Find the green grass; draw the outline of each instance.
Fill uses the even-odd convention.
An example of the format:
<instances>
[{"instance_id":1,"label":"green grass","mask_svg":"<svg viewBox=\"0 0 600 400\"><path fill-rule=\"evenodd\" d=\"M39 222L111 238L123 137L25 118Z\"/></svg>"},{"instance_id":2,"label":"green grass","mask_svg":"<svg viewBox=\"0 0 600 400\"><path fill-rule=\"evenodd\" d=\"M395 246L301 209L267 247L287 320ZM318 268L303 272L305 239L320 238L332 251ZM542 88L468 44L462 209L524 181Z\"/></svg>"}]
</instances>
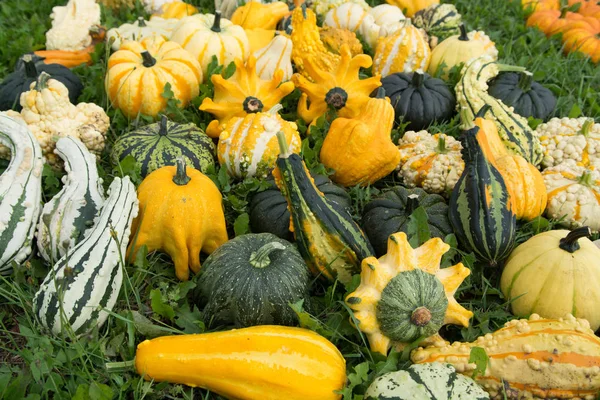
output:
<instances>
[{"instance_id":1,"label":"green grass","mask_svg":"<svg viewBox=\"0 0 600 400\"><path fill-rule=\"evenodd\" d=\"M194 302L194 281L183 283L176 280L170 259L161 253L139 258L134 264L125 267L126 277L118 303L104 327L78 339L53 337L39 327L32 312L32 298L49 268L35 257L17 269L12 276L0 279L0 399L207 399L218 397L201 390L163 383L157 384L145 382L132 371L108 372L104 363L134 359L136 345L146 338L175 333L198 333L225 328L209 325ZM559 97L555 116L590 116L598 119L600 115L598 92L600 77L597 67L577 54L562 56L559 39L546 39L542 33L524 27L524 16L518 5L505 0L456 0L455 4L463 16L469 29L483 29L495 41L503 63L523 65ZM348 289L339 284L327 286L315 281L312 286L313 299L309 313L299 310L303 325L319 332L337 345L347 359L350 385L344 392L344 400L359 399L369 383L378 374L406 365L407 354L392 353L387 359L369 351L366 339L351 326L343 298L358 283L357 279ZM487 268L475 262L474 256L454 250L446 263L461 261L473 271L456 296L462 304L476 313L469 328L445 327L441 333L449 340L470 340L496 329L512 317L498 289L499 270ZM1 0L0 5L0 79L8 74L21 54L43 47L51 8L65 0ZM148 121L129 121L109 106L103 88L107 49L99 44L93 66L74 69L84 82L85 90L79 101L94 102L107 108L112 122L105 154L101 161L101 174L107 186L114 176L129 175L139 184L134 165L126 162L117 166L111 165L107 153L118 135ZM212 177L224 194L228 226L231 235L248 233L247 206L249 197L262 186L254 179L235 185L223 171L214 171ZM191 121L204 128L211 117L196 110L203 97L210 93L210 87L204 86L201 97L194 100L193 105L182 111L170 110L177 121ZM393 178L388 178L372 188L350 190L355 206L355 216L360 215L363 206L383 186L393 183ZM542 219L520 227L518 240L522 241L540 231L552 228L552 222ZM59 177L47 168L44 174L44 195L47 200L60 189ZM309 166L318 167L314 149L320 140L305 141L303 153ZM136 11L126 11L117 16L105 11L106 26L111 26L132 19ZM285 116L293 118L297 93L285 100ZM455 121L439 128L456 135L458 131ZM210 1L202 0L201 9L210 10Z\"/></svg>"}]
</instances>

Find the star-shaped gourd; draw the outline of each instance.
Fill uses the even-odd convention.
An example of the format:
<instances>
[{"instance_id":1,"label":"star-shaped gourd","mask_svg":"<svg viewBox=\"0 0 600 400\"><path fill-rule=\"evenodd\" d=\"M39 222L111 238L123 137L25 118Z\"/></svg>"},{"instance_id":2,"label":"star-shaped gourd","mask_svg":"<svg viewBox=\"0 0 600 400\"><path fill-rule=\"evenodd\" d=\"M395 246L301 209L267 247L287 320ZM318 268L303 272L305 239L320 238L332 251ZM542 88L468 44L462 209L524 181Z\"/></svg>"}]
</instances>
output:
<instances>
[{"instance_id":1,"label":"star-shaped gourd","mask_svg":"<svg viewBox=\"0 0 600 400\"><path fill-rule=\"evenodd\" d=\"M346 302L354 313L354 317L359 323L358 328L367 335L372 351L387 355L389 348L395 346L400 349L419 338L427 338L428 342L441 339L437 331L445 324L454 324L468 326L473 313L460 305L453 297L457 289L471 271L461 263L444 269L440 268L441 257L451 248L439 238L432 238L414 250L409 243L405 233L401 232L389 236L387 254L378 259L374 257L363 259L361 267L361 282L358 288L346 298Z\"/></svg>"}]
</instances>

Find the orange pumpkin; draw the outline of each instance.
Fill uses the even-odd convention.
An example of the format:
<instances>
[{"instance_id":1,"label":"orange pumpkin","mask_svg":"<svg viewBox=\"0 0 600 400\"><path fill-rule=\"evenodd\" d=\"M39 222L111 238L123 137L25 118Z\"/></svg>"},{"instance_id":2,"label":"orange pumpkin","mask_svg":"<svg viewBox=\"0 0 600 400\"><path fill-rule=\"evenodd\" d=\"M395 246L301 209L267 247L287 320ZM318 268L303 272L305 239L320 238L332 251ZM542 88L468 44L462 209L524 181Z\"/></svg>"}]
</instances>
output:
<instances>
[{"instance_id":1,"label":"orange pumpkin","mask_svg":"<svg viewBox=\"0 0 600 400\"><path fill-rule=\"evenodd\" d=\"M534 12L527 20L527 27L535 27L544 33L548 37L565 31L573 21L580 20L584 18L582 15L567 11L567 7L560 10L546 10Z\"/></svg>"},{"instance_id":2,"label":"orange pumpkin","mask_svg":"<svg viewBox=\"0 0 600 400\"><path fill-rule=\"evenodd\" d=\"M593 62L596 63L600 62L600 20L590 18L586 18L586 22L580 21L572 26L563 33L564 51L567 52L572 52L577 51L588 55Z\"/></svg>"},{"instance_id":3,"label":"orange pumpkin","mask_svg":"<svg viewBox=\"0 0 600 400\"><path fill-rule=\"evenodd\" d=\"M580 4L580 8L577 11L577 13L586 16L595 18L600 19L600 4L598 4L596 0L569 0L567 5L571 6L576 4Z\"/></svg>"},{"instance_id":4,"label":"orange pumpkin","mask_svg":"<svg viewBox=\"0 0 600 400\"><path fill-rule=\"evenodd\" d=\"M559 0L522 0L521 3L523 10L529 10L533 12L547 10L560 10L560 4Z\"/></svg>"}]
</instances>

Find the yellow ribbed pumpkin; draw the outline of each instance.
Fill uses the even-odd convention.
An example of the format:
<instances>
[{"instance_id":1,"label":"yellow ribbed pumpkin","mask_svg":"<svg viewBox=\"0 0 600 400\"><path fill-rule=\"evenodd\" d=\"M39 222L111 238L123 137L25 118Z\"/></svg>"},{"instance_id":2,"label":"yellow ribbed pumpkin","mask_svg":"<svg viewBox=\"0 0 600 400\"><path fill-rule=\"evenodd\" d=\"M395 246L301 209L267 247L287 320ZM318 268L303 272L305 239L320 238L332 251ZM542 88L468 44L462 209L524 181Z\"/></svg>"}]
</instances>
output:
<instances>
[{"instance_id":1,"label":"yellow ribbed pumpkin","mask_svg":"<svg viewBox=\"0 0 600 400\"><path fill-rule=\"evenodd\" d=\"M236 9L231 18L231 22L237 25L241 26L245 29L254 29L258 28L275 30L279 21L290 13L288 6L285 2L277 1L270 3L261 3L257 1L249 1L244 5Z\"/></svg>"},{"instance_id":2,"label":"yellow ribbed pumpkin","mask_svg":"<svg viewBox=\"0 0 600 400\"><path fill-rule=\"evenodd\" d=\"M435 4L439 4L439 0L386 0L387 3L393 5L397 6L406 16L410 18L417 12L430 6Z\"/></svg>"},{"instance_id":3,"label":"yellow ribbed pumpkin","mask_svg":"<svg viewBox=\"0 0 600 400\"><path fill-rule=\"evenodd\" d=\"M108 61L108 68L105 80L105 88L113 107L120 109L127 117L134 118L140 113L151 116L156 116L166 108L167 99L162 96L166 84L169 83L176 99L180 100L180 107L186 107L190 100L198 96L203 74L199 63L177 43L165 40L162 36L153 36L144 39L140 42L130 41L123 44L119 50L111 55Z\"/></svg>"},{"instance_id":4,"label":"yellow ribbed pumpkin","mask_svg":"<svg viewBox=\"0 0 600 400\"><path fill-rule=\"evenodd\" d=\"M282 80L287 81L290 79L293 73L293 69L291 61L292 46L292 42L288 37L281 35L277 35L270 41L268 45L254 52L253 55L256 59L256 72L261 79L266 80L270 80L274 77L276 70L283 70L283 75Z\"/></svg>"},{"instance_id":5,"label":"yellow ribbed pumpkin","mask_svg":"<svg viewBox=\"0 0 600 400\"><path fill-rule=\"evenodd\" d=\"M157 17L165 19L179 19L196 14L199 12L197 8L190 4L188 4L182 1L173 1L162 5L160 11L152 15L152 18Z\"/></svg>"}]
</instances>

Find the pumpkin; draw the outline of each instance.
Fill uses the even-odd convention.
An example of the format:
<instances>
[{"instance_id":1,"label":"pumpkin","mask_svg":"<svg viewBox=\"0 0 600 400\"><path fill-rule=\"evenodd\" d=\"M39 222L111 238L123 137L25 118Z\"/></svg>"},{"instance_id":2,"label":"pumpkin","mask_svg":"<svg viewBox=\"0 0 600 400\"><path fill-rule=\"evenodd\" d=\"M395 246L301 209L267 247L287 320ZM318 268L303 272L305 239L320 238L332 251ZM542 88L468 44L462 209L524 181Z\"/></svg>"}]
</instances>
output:
<instances>
[{"instance_id":1,"label":"pumpkin","mask_svg":"<svg viewBox=\"0 0 600 400\"><path fill-rule=\"evenodd\" d=\"M133 156L140 166L140 172L142 179L155 170L168 165L175 165L175 160L181 156L187 164L205 173L214 167L216 150L213 141L193 123L181 124L170 121L164 114L159 122L147 125L119 136L113 146L111 156L113 162L117 164L128 156Z\"/></svg>"},{"instance_id":2,"label":"pumpkin","mask_svg":"<svg viewBox=\"0 0 600 400\"><path fill-rule=\"evenodd\" d=\"M365 393L365 398L371 400L380 400L408 398L416 400L458 400L462 399L479 400L489 399L489 395L470 378L459 374L454 367L448 364L436 363L410 365L409 369L386 373L376 378L370 385Z\"/></svg>"},{"instance_id":3,"label":"pumpkin","mask_svg":"<svg viewBox=\"0 0 600 400\"><path fill-rule=\"evenodd\" d=\"M560 0L521 0L521 4L523 9L529 12L539 11L546 10L560 10Z\"/></svg>"},{"instance_id":4,"label":"pumpkin","mask_svg":"<svg viewBox=\"0 0 600 400\"><path fill-rule=\"evenodd\" d=\"M230 19L233 24L241 26L245 29L253 29L257 28L268 29L276 29L278 22L290 12L287 3L280 1L276 1L269 3L263 3L255 1L249 1L244 5L236 9Z\"/></svg>"},{"instance_id":5,"label":"pumpkin","mask_svg":"<svg viewBox=\"0 0 600 400\"><path fill-rule=\"evenodd\" d=\"M122 24L121 26L109 30L106 35L106 42L111 45L112 50L119 50L122 44L128 41L141 41L147 37L160 36L168 40L170 37L174 28L178 24L178 19L165 19L158 17L153 17L150 21L146 21L143 17L139 17L135 22Z\"/></svg>"},{"instance_id":6,"label":"pumpkin","mask_svg":"<svg viewBox=\"0 0 600 400\"><path fill-rule=\"evenodd\" d=\"M234 24L230 21L221 17L221 11L215 11L215 14L198 14L183 18L172 32L171 40L178 43L194 57L201 64L203 76L207 76L207 68L215 55L219 65L227 65L240 57L244 62L250 53L248 38L243 28Z\"/></svg>"},{"instance_id":7,"label":"pumpkin","mask_svg":"<svg viewBox=\"0 0 600 400\"><path fill-rule=\"evenodd\" d=\"M252 54L265 47L272 41L275 36L277 32L274 30L258 28L253 29L246 29L245 31L248 38L249 46L249 52Z\"/></svg>"},{"instance_id":8,"label":"pumpkin","mask_svg":"<svg viewBox=\"0 0 600 400\"><path fill-rule=\"evenodd\" d=\"M20 101L20 97L22 93L29 91L31 85L38 77L41 72L46 72L52 78L62 83L68 89L70 102L76 104L77 100L83 89L83 85L78 76L73 73L67 68L58 64L44 64L42 58L30 54L26 54L20 58L15 67L15 70L4 79L0 85L0 111L12 109L19 112L22 108Z\"/></svg>"},{"instance_id":9,"label":"pumpkin","mask_svg":"<svg viewBox=\"0 0 600 400\"><path fill-rule=\"evenodd\" d=\"M277 104L286 96L294 90L294 82L282 82L284 73L282 69L275 71L272 79L266 80L259 78L256 72L256 59L251 55L245 64L241 59L235 59L236 72L227 80L221 75L215 74L210 77L214 87L214 98L205 98L199 107L201 111L209 112L217 118L208 125L206 132L210 137L218 138L222 130L219 125L234 117L243 117L249 113L255 113L269 110Z\"/></svg>"},{"instance_id":10,"label":"pumpkin","mask_svg":"<svg viewBox=\"0 0 600 400\"><path fill-rule=\"evenodd\" d=\"M557 165L567 160L573 160L583 165L596 164L600 163L600 124L596 124L593 119L585 117L577 118L553 118L546 123L541 124L536 128L536 132L543 147L544 155L542 162L543 167L549 167Z\"/></svg>"},{"instance_id":11,"label":"pumpkin","mask_svg":"<svg viewBox=\"0 0 600 400\"><path fill-rule=\"evenodd\" d=\"M252 56L256 58L256 72L260 79L269 81L274 77L277 70L283 70L282 82L290 80L293 73L293 69L291 61L292 47L292 40L283 35L276 35L269 43L268 45L254 52Z\"/></svg>"},{"instance_id":12,"label":"pumpkin","mask_svg":"<svg viewBox=\"0 0 600 400\"><path fill-rule=\"evenodd\" d=\"M584 16L572 12L568 12L566 7L561 10L554 10L552 9L548 10L536 11L528 17L526 25L529 27L535 27L544 33L548 37L552 36L559 33L563 33L568 30L572 22L584 19Z\"/></svg>"},{"instance_id":13,"label":"pumpkin","mask_svg":"<svg viewBox=\"0 0 600 400\"><path fill-rule=\"evenodd\" d=\"M410 19L408 18L402 21L402 26L392 34L378 40L374 55L373 66L373 73L385 77L391 74L399 72L412 72L418 70L426 70L429 64L431 55L431 51L428 44L419 29L413 26Z\"/></svg>"},{"instance_id":14,"label":"pumpkin","mask_svg":"<svg viewBox=\"0 0 600 400\"><path fill-rule=\"evenodd\" d=\"M322 25L336 28L345 29L353 32L357 32L361 26L364 19L368 14L368 11L363 7L355 3L348 2L328 11Z\"/></svg>"},{"instance_id":15,"label":"pumpkin","mask_svg":"<svg viewBox=\"0 0 600 400\"><path fill-rule=\"evenodd\" d=\"M527 71L516 73L509 72L500 74L489 83L488 93L501 101L508 106L513 107L515 112L526 118L531 117L543 120L547 120L554 110L556 105L557 99L551 91L537 82L533 81L533 74Z\"/></svg>"},{"instance_id":16,"label":"pumpkin","mask_svg":"<svg viewBox=\"0 0 600 400\"><path fill-rule=\"evenodd\" d=\"M151 20L156 17L166 19L180 19L189 16L193 15L199 12L197 8L190 4L184 2L175 0L164 4L160 7L160 11L157 12L152 15Z\"/></svg>"},{"instance_id":17,"label":"pumpkin","mask_svg":"<svg viewBox=\"0 0 600 400\"><path fill-rule=\"evenodd\" d=\"M577 4L579 5L579 10L578 8L577 13L584 16L593 17L600 20L600 5L593 0L569 0L568 2L569 6Z\"/></svg>"},{"instance_id":18,"label":"pumpkin","mask_svg":"<svg viewBox=\"0 0 600 400\"><path fill-rule=\"evenodd\" d=\"M223 130L219 138L218 147L218 157L220 165L233 177L240 180L250 177L266 178L275 166L275 162L279 153L279 147L276 135L280 131L284 133L288 147L292 152L299 153L301 145L301 140L295 123L283 120L278 112L283 106L277 105L267 112L250 113L243 117L233 117L222 125Z\"/></svg>"},{"instance_id":19,"label":"pumpkin","mask_svg":"<svg viewBox=\"0 0 600 400\"><path fill-rule=\"evenodd\" d=\"M327 13L329 11L343 4L348 2L358 4L366 10L368 10L370 7L365 0L314 0L309 3L312 10L320 17L324 17ZM294 4L298 7L307 2L300 0L294 0Z\"/></svg>"},{"instance_id":20,"label":"pumpkin","mask_svg":"<svg viewBox=\"0 0 600 400\"><path fill-rule=\"evenodd\" d=\"M431 5L438 4L440 0L386 0L387 3L394 5L401 9L406 16L410 18L419 11L431 6Z\"/></svg>"},{"instance_id":21,"label":"pumpkin","mask_svg":"<svg viewBox=\"0 0 600 400\"><path fill-rule=\"evenodd\" d=\"M380 4L374 7L373 7L368 10L368 14L373 17L375 23L381 26L387 26L385 25L401 22L405 17L402 11L399 7L393 5L387 4Z\"/></svg>"},{"instance_id":22,"label":"pumpkin","mask_svg":"<svg viewBox=\"0 0 600 400\"><path fill-rule=\"evenodd\" d=\"M528 320L518 319L508 321L501 329L480 337L469 343L458 342L450 343L442 341L431 346L414 350L411 355L412 362L420 364L436 362L453 364L457 371L467 376L472 376L477 365L470 361L471 351L474 347L482 348L488 356L486 372L476 373L475 381L488 392L491 398L501 399L508 395L515 399L594 399L600 388L600 341L590 328L588 322L569 315L559 319L542 319L538 314L532 314Z\"/></svg>"},{"instance_id":23,"label":"pumpkin","mask_svg":"<svg viewBox=\"0 0 600 400\"><path fill-rule=\"evenodd\" d=\"M589 17L589 23L574 24L565 31L563 35L564 49L565 52L579 52L588 56L592 61L597 64L600 62L600 19Z\"/></svg>"},{"instance_id":24,"label":"pumpkin","mask_svg":"<svg viewBox=\"0 0 600 400\"><path fill-rule=\"evenodd\" d=\"M202 81L202 73L199 63L176 43L167 41L163 38L154 36L145 39L140 42L130 41L121 46L121 49L109 57L105 85L108 96L113 106L121 110L126 117L135 118L139 113L155 117L162 111L166 109L167 101L163 94L166 85L169 84L175 99L179 100L178 106L182 108L187 106L189 102L199 94L199 86Z\"/></svg>"},{"instance_id":25,"label":"pumpkin","mask_svg":"<svg viewBox=\"0 0 600 400\"><path fill-rule=\"evenodd\" d=\"M546 169L542 173L547 191L548 201L546 212L548 217L560 220L561 225L569 227L589 226L594 231L600 231L600 195L600 171L594 166L584 166L572 160L567 160L562 163Z\"/></svg>"},{"instance_id":26,"label":"pumpkin","mask_svg":"<svg viewBox=\"0 0 600 400\"><path fill-rule=\"evenodd\" d=\"M443 72L441 75L443 79L448 79L450 70L454 67L458 66L471 59L487 54L491 56L494 60L497 59L498 52L494 44L484 32L480 31L472 31L467 34L464 24L460 24L460 34L449 37L438 44L433 50L431 54L431 59L427 71L430 75L435 76L444 68Z\"/></svg>"},{"instance_id":27,"label":"pumpkin","mask_svg":"<svg viewBox=\"0 0 600 400\"><path fill-rule=\"evenodd\" d=\"M175 265L175 271L178 279L185 281L189 279L189 268L196 274L200 271L200 252L211 253L228 240L222 203L222 195L211 179L194 168L187 168L182 158L176 160L176 166L167 166L159 168L147 176L138 188L138 195L140 210L139 216L133 221L131 241L127 250L127 260L133 260L142 246L146 245L148 251L162 250L171 256Z\"/></svg>"},{"instance_id":28,"label":"pumpkin","mask_svg":"<svg viewBox=\"0 0 600 400\"><path fill-rule=\"evenodd\" d=\"M460 34L459 26L461 25L462 19L461 15L453 4L434 4L417 12L412 19L413 25L424 30L430 38L429 43L432 49L438 44L437 43L451 36Z\"/></svg>"},{"instance_id":29,"label":"pumpkin","mask_svg":"<svg viewBox=\"0 0 600 400\"><path fill-rule=\"evenodd\" d=\"M591 233L589 227L580 227L570 232L566 230L554 230L538 234L517 247L512 253L506 263L501 280L501 289L504 295L510 302L513 314L519 317L524 317L534 313L546 318L558 318L572 312L575 317L586 319L594 330L600 329L600 292L596 286L596 282L600 281L600 250L589 238Z\"/></svg>"},{"instance_id":30,"label":"pumpkin","mask_svg":"<svg viewBox=\"0 0 600 400\"><path fill-rule=\"evenodd\" d=\"M367 15L365 15L359 27L358 32L366 43L372 48L375 48L378 39L383 36L386 36L402 26L405 17L401 10L397 7L389 4L380 4L368 10Z\"/></svg>"},{"instance_id":31,"label":"pumpkin","mask_svg":"<svg viewBox=\"0 0 600 400\"><path fill-rule=\"evenodd\" d=\"M314 78L314 82L309 81L305 76L297 73L292 76L292 80L302 93L298 105L298 114L305 122L309 123L325 114L330 107L336 110L341 117L352 118L356 116L367 102L372 91L381 85L379 75L362 80L358 77L360 68L368 68L372 62L368 55L363 54L352 57L348 46L344 45L341 49L341 58L338 69L333 71L319 69L318 65L313 63L314 59L307 59L304 66Z\"/></svg>"},{"instance_id":32,"label":"pumpkin","mask_svg":"<svg viewBox=\"0 0 600 400\"><path fill-rule=\"evenodd\" d=\"M291 216L288 208L286 199L277 186L273 178L271 176L266 180L267 186L266 190L254 194L250 200L249 209L250 225L252 232L259 233L267 232L275 235L282 239L290 241L294 240L293 234L290 230L290 224ZM335 184L326 176L310 172L310 176L313 180L316 188L329 201L336 203L346 210L350 210L352 205L350 196L343 188Z\"/></svg>"},{"instance_id":33,"label":"pumpkin","mask_svg":"<svg viewBox=\"0 0 600 400\"><path fill-rule=\"evenodd\" d=\"M339 28L326 26L319 29L320 40L328 51L332 53L341 55L341 47L345 44L349 47L351 55L355 56L363 53L363 48L361 43L354 32Z\"/></svg>"},{"instance_id":34,"label":"pumpkin","mask_svg":"<svg viewBox=\"0 0 600 400\"><path fill-rule=\"evenodd\" d=\"M473 313L460 306L453 296L464 279L471 273L461 262L449 268L440 269L441 258L450 248L441 238L433 238L414 250L411 246L404 231L389 236L386 254L378 259L374 257L368 257L362 261L360 283L356 290L346 297L345 302L354 313L351 322L358 321L358 328L367 335L371 351L386 355L392 346L401 349L407 344L421 338L428 342L439 340L438 330L445 324L458 324L467 327Z\"/></svg>"},{"instance_id":35,"label":"pumpkin","mask_svg":"<svg viewBox=\"0 0 600 400\"><path fill-rule=\"evenodd\" d=\"M204 306L203 313L213 326L220 324L233 325L237 327L246 327L256 325L294 325L298 323L298 318L295 312L289 305L308 298L309 271L301 256L292 244L269 233L241 235L225 243L207 258L197 281L197 289L200 294L200 304Z\"/></svg>"},{"instance_id":36,"label":"pumpkin","mask_svg":"<svg viewBox=\"0 0 600 400\"><path fill-rule=\"evenodd\" d=\"M417 131L424 129L436 122L442 122L450 120L455 114L456 101L453 93L441 79L433 78L427 74L416 71L412 73L397 73L389 75L381 80L382 85L390 99L395 111L396 120L398 124L409 122L405 129Z\"/></svg>"},{"instance_id":37,"label":"pumpkin","mask_svg":"<svg viewBox=\"0 0 600 400\"><path fill-rule=\"evenodd\" d=\"M378 197L367 203L363 210L361 225L370 242L375 250L375 255L381 257L386 253L389 235L399 232L408 233L408 225L410 217L417 208L422 207L427 215L427 221L430 237L444 238L453 231L448 218L448 207L443 198L435 194L429 194L420 188L408 189L402 186L395 186L385 191Z\"/></svg>"},{"instance_id":38,"label":"pumpkin","mask_svg":"<svg viewBox=\"0 0 600 400\"><path fill-rule=\"evenodd\" d=\"M451 192L464 169L464 164L461 154L462 146L460 142L454 138L443 133L439 133L432 135L424 130L418 132L412 131L407 131L399 142L400 162L398 175L408 188L421 187L428 193L446 195Z\"/></svg>"}]
</instances>

